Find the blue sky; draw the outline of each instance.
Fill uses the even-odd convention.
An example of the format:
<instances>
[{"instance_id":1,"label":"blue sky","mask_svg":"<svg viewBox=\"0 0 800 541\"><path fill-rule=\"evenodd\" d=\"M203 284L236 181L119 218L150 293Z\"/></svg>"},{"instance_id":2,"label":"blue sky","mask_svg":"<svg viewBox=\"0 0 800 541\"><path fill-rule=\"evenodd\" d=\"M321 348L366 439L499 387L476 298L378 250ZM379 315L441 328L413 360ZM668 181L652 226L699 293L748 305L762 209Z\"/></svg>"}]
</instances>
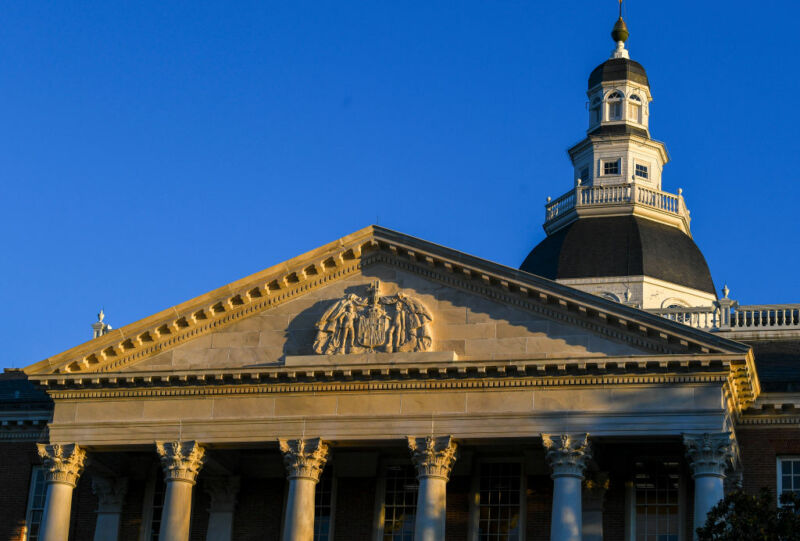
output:
<instances>
[{"instance_id":1,"label":"blue sky","mask_svg":"<svg viewBox=\"0 0 800 541\"><path fill-rule=\"evenodd\" d=\"M105 2L7 2L0 17L0 94L3 98L0 137L0 219L4 257L0 269L2 366L24 366L87 340L97 310L104 305L109 323L119 327L374 223L514 267L542 237L543 203L569 189L572 176L565 150L584 136L587 122L585 87L590 70L609 56L617 5L614 0L559 2L486 0L375 2L322 1L306 2ZM740 303L800 302L798 203L800 199L798 77L797 3L788 1L631 1L626 6L631 56L646 67L652 84L651 134L666 143L673 161L664 169L664 190L682 188L693 217L692 230L719 287L727 282Z\"/></svg>"}]
</instances>

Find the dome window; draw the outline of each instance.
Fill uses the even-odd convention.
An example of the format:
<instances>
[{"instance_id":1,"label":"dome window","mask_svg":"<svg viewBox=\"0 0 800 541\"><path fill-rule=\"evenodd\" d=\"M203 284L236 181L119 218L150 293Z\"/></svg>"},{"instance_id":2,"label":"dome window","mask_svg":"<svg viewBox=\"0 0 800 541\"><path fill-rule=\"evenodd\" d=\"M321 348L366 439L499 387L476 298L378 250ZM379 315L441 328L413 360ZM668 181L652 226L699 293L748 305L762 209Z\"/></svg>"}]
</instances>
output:
<instances>
[{"instance_id":1,"label":"dome window","mask_svg":"<svg viewBox=\"0 0 800 541\"><path fill-rule=\"evenodd\" d=\"M601 121L601 101L599 98L595 98L592 102L590 109L590 124L593 126L599 124Z\"/></svg>"},{"instance_id":2,"label":"dome window","mask_svg":"<svg viewBox=\"0 0 800 541\"><path fill-rule=\"evenodd\" d=\"M618 91L614 91L609 95L607 99L608 105L608 120L622 120L622 114L623 106L622 101L624 97L622 93Z\"/></svg>"},{"instance_id":3,"label":"dome window","mask_svg":"<svg viewBox=\"0 0 800 541\"><path fill-rule=\"evenodd\" d=\"M649 178L649 172L648 167L649 166L637 163L635 165L635 175L640 178L647 179Z\"/></svg>"},{"instance_id":4,"label":"dome window","mask_svg":"<svg viewBox=\"0 0 800 541\"><path fill-rule=\"evenodd\" d=\"M641 99L636 95L632 95L629 97L628 108L628 120L638 123L642 123L641 117L642 105Z\"/></svg>"}]
</instances>

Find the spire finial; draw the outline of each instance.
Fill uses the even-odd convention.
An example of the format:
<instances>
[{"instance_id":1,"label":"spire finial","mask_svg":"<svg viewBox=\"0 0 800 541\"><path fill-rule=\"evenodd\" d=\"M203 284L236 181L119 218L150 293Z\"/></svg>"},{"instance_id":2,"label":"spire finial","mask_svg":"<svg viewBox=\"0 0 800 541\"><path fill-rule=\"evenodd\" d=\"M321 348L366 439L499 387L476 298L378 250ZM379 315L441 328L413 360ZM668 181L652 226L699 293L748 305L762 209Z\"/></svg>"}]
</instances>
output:
<instances>
[{"instance_id":1,"label":"spire finial","mask_svg":"<svg viewBox=\"0 0 800 541\"><path fill-rule=\"evenodd\" d=\"M625 42L629 36L629 32L622 16L622 0L619 0L619 17L613 28L611 35L612 39L617 43L617 47L612 53L611 58L629 58L629 54L625 47Z\"/></svg>"}]
</instances>

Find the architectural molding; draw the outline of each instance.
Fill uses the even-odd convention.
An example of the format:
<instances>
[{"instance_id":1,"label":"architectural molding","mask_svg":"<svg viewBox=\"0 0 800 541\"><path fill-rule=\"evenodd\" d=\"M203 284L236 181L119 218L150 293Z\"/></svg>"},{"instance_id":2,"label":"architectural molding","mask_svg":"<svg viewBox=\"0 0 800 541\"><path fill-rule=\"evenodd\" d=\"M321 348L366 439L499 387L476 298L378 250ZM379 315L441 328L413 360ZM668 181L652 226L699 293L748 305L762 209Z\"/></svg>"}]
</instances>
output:
<instances>
[{"instance_id":1,"label":"architectural molding","mask_svg":"<svg viewBox=\"0 0 800 541\"><path fill-rule=\"evenodd\" d=\"M328 445L319 438L302 439L279 439L279 447L284 456L284 463L287 473L287 479L305 478L318 482L329 457Z\"/></svg>"},{"instance_id":2,"label":"architectural molding","mask_svg":"<svg viewBox=\"0 0 800 541\"><path fill-rule=\"evenodd\" d=\"M205 449L196 441L178 441L166 442L156 441L156 450L160 458L166 481L182 481L195 484L197 476L205 461Z\"/></svg>"},{"instance_id":3,"label":"architectural molding","mask_svg":"<svg viewBox=\"0 0 800 541\"><path fill-rule=\"evenodd\" d=\"M450 436L433 437L435 436L415 437L409 436L407 439L413 464L416 468L418 478L429 477L441 478L447 481L456 460L457 445Z\"/></svg>"},{"instance_id":4,"label":"architectural molding","mask_svg":"<svg viewBox=\"0 0 800 541\"><path fill-rule=\"evenodd\" d=\"M586 466L592 456L592 452L587 433L578 434L540 434L546 451L545 458L552 472L550 476L554 479L560 477L575 477L583 479Z\"/></svg>"},{"instance_id":5,"label":"architectural molding","mask_svg":"<svg viewBox=\"0 0 800 541\"><path fill-rule=\"evenodd\" d=\"M38 455L42 458L46 476L47 483L59 483L66 484L74 488L84 468L86 460L86 453L78 444L37 444Z\"/></svg>"},{"instance_id":6,"label":"architectural molding","mask_svg":"<svg viewBox=\"0 0 800 541\"><path fill-rule=\"evenodd\" d=\"M703 476L713 476L724 478L726 470L731 468L735 454L734 443L730 432L720 433L684 434L683 441L686 448L686 454L694 477Z\"/></svg>"}]
</instances>

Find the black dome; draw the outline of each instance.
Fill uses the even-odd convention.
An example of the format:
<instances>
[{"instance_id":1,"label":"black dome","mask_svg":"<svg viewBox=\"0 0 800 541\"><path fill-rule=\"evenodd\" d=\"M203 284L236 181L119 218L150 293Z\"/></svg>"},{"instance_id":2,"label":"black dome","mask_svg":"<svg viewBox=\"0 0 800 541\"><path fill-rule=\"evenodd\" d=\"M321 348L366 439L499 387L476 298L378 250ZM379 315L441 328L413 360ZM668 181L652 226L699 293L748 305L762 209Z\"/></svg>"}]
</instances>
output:
<instances>
[{"instance_id":1,"label":"black dome","mask_svg":"<svg viewBox=\"0 0 800 541\"><path fill-rule=\"evenodd\" d=\"M690 236L673 227L635 216L623 216L579 219L546 238L532 250L521 266L521 270L552 279L590 278L644 275L717 295L710 272L704 257Z\"/></svg>"},{"instance_id":2,"label":"black dome","mask_svg":"<svg viewBox=\"0 0 800 541\"><path fill-rule=\"evenodd\" d=\"M645 70L641 64L632 60L624 58L614 58L606 61L594 69L590 75L588 83L589 90L602 82L628 80L649 86L649 82Z\"/></svg>"}]
</instances>

